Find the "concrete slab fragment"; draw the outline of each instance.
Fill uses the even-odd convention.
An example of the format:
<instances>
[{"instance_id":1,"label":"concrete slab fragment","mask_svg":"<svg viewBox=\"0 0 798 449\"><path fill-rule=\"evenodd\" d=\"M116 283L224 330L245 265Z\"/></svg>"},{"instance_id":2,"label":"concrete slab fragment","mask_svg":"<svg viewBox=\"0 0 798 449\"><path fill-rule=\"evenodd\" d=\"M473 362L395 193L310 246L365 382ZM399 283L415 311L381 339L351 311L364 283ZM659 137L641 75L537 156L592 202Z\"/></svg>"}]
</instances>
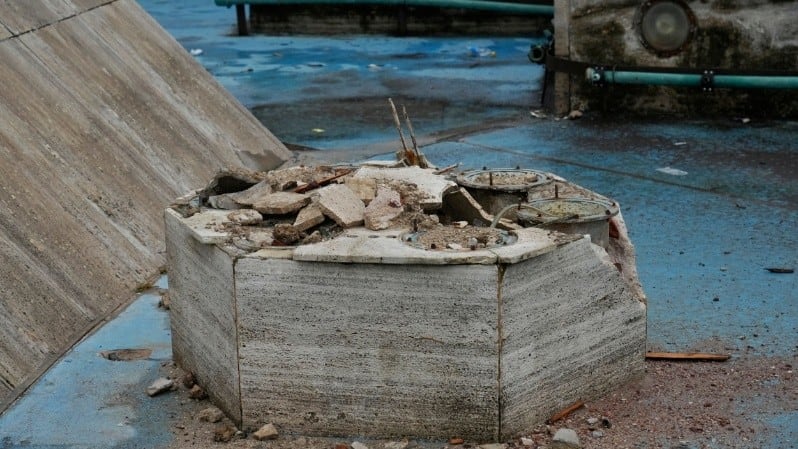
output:
<instances>
[{"instance_id":1,"label":"concrete slab fragment","mask_svg":"<svg viewBox=\"0 0 798 449\"><path fill-rule=\"evenodd\" d=\"M490 224L494 217L487 212L482 207L468 192L465 188L460 187L451 190L444 196L443 208L442 212L457 220L464 220L473 225L480 225L485 226Z\"/></svg>"},{"instance_id":2,"label":"concrete slab fragment","mask_svg":"<svg viewBox=\"0 0 798 449\"><path fill-rule=\"evenodd\" d=\"M371 178L359 178L351 177L345 180L345 185L351 189L361 200L367 207L374 198L376 194L377 184L375 180Z\"/></svg>"},{"instance_id":3,"label":"concrete slab fragment","mask_svg":"<svg viewBox=\"0 0 798 449\"><path fill-rule=\"evenodd\" d=\"M417 185L419 190L425 193L426 197L421 202L421 207L425 210L436 210L440 208L443 202L443 195L458 187L455 183L435 174L433 169L423 169L415 167L390 168L362 167L354 174L354 178L371 178L380 181L386 181L395 180Z\"/></svg>"},{"instance_id":4,"label":"concrete slab fragment","mask_svg":"<svg viewBox=\"0 0 798 449\"><path fill-rule=\"evenodd\" d=\"M413 264L425 265L494 264L497 260L497 255L489 250L473 250L451 251L443 250L429 251L410 246L401 240L402 232L394 230L380 231L373 231L361 228L347 230L341 237L311 245L297 247L294 252L294 260L305 261L351 263Z\"/></svg>"},{"instance_id":5,"label":"concrete slab fragment","mask_svg":"<svg viewBox=\"0 0 798 449\"><path fill-rule=\"evenodd\" d=\"M230 197L238 204L246 206L251 206L266 196L273 193L273 189L268 180L264 180L243 191L229 194Z\"/></svg>"},{"instance_id":6,"label":"concrete slab fragment","mask_svg":"<svg viewBox=\"0 0 798 449\"><path fill-rule=\"evenodd\" d=\"M253 209L264 214L275 215L287 214L297 212L310 202L311 197L308 195L289 192L276 192L262 197L252 204Z\"/></svg>"},{"instance_id":7,"label":"concrete slab fragment","mask_svg":"<svg viewBox=\"0 0 798 449\"><path fill-rule=\"evenodd\" d=\"M314 196L317 200L317 204L324 214L332 219L341 226L345 228L350 228L362 224L365 217L363 217L365 206L355 193L345 185L339 184L333 184L319 189Z\"/></svg>"},{"instance_id":8,"label":"concrete slab fragment","mask_svg":"<svg viewBox=\"0 0 798 449\"><path fill-rule=\"evenodd\" d=\"M301 210L300 210L295 221L293 226L297 229L302 232L306 231L324 222L325 220L325 216L319 207L315 204L310 204Z\"/></svg>"},{"instance_id":9,"label":"concrete slab fragment","mask_svg":"<svg viewBox=\"0 0 798 449\"><path fill-rule=\"evenodd\" d=\"M364 223L366 228L372 230L377 230L386 229L390 226L392 221L400 215L404 210L399 192L385 187L378 187L376 196L373 201L365 208L364 215Z\"/></svg>"}]
</instances>

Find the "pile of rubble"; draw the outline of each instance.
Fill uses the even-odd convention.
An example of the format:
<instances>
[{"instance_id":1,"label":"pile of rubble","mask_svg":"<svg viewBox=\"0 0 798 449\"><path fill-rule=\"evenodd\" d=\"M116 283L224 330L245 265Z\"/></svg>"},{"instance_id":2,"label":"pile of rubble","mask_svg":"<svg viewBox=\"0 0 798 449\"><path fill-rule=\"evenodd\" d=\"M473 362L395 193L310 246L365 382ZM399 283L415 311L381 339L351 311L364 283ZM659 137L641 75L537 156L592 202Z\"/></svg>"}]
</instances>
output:
<instances>
[{"instance_id":1,"label":"pile of rubble","mask_svg":"<svg viewBox=\"0 0 798 449\"><path fill-rule=\"evenodd\" d=\"M363 227L374 231L390 229L405 230L419 234L413 243L426 249L439 250L478 249L502 244L504 239L501 229L512 229L520 227L506 219L495 228L489 227L494 217L486 212L466 190L436 170L416 167L389 167L378 164L357 166L300 166L266 172L253 172L241 169L222 171L205 188L178 199L171 207L186 217L213 211L216 218L207 221L206 228L233 236L231 243L243 251L253 251L272 246L289 246L310 244L334 238L350 228ZM217 211L230 211L221 219Z\"/></svg>"}]
</instances>

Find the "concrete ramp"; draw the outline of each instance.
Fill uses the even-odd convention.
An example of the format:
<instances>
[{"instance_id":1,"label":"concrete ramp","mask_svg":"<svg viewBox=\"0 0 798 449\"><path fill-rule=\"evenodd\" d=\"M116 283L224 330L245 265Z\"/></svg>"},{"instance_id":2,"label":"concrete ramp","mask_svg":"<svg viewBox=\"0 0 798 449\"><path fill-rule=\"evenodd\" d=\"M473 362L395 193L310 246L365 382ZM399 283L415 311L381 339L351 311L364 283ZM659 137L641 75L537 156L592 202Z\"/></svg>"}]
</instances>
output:
<instances>
[{"instance_id":1,"label":"concrete ramp","mask_svg":"<svg viewBox=\"0 0 798 449\"><path fill-rule=\"evenodd\" d=\"M153 279L164 262L162 209L176 196L201 185L219 168L244 165L261 171L277 166L291 155L287 149L226 91L132 0L9 0L0 2L0 150L0 380L0 412L74 342L131 297L136 287Z\"/></svg>"}]
</instances>

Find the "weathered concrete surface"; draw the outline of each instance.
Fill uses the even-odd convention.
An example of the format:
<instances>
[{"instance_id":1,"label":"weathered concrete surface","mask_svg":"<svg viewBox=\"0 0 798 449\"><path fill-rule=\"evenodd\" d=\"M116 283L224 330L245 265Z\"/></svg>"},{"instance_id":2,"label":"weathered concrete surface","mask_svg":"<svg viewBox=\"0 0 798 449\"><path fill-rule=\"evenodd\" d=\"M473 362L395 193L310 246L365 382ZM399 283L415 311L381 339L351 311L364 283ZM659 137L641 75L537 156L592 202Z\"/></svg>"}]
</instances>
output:
<instances>
[{"instance_id":1,"label":"weathered concrete surface","mask_svg":"<svg viewBox=\"0 0 798 449\"><path fill-rule=\"evenodd\" d=\"M232 418L240 420L241 412L238 379L237 327L235 314L234 265L233 259L216 245L203 244L174 211L168 208L165 214L166 232L166 241L170 279L172 342L174 360L186 370L194 374L196 379L218 406Z\"/></svg>"},{"instance_id":2,"label":"weathered concrete surface","mask_svg":"<svg viewBox=\"0 0 798 449\"><path fill-rule=\"evenodd\" d=\"M695 17L695 32L683 49L672 54L658 54L644 46L636 23L643 1L617 0L555 0L556 15L564 14L569 17L556 17L555 40L557 55L578 61L607 66L641 66L706 69L798 71L798 22L795 18L798 5L796 0L715 0L703 2L693 1L686 2ZM561 114L573 109L625 111L641 114L663 113L683 115L690 114L721 114L728 116L798 117L798 95L794 90L772 89L715 89L710 93L702 92L700 88L641 86L618 86L603 89L592 86L584 80L583 73L569 76L557 76L557 102Z\"/></svg>"},{"instance_id":3,"label":"weathered concrete surface","mask_svg":"<svg viewBox=\"0 0 798 449\"><path fill-rule=\"evenodd\" d=\"M236 263L236 292L239 311L242 407L245 426L256 426L272 421L285 430L307 434L407 436L410 429L418 436L462 435L477 439L494 439L498 434L498 414L496 320L496 266L450 265L446 266L335 264L247 258Z\"/></svg>"},{"instance_id":4,"label":"weathered concrete surface","mask_svg":"<svg viewBox=\"0 0 798 449\"><path fill-rule=\"evenodd\" d=\"M289 152L133 1L15 0L0 2L0 149L0 242L0 282L4 287L0 293L0 411L56 357L111 311L132 297L133 288L153 278L164 262L162 208L179 193L202 184L218 168L246 164L258 169L273 167L289 156Z\"/></svg>"},{"instance_id":5,"label":"weathered concrete surface","mask_svg":"<svg viewBox=\"0 0 798 449\"><path fill-rule=\"evenodd\" d=\"M633 377L642 375L646 344L646 308L629 289L616 268L597 257L594 251L604 253L586 238L564 246L559 251L544 253L532 263L506 265L502 280L501 338L503 342L501 350L502 438L510 438L534 426L576 401L597 398Z\"/></svg>"}]
</instances>

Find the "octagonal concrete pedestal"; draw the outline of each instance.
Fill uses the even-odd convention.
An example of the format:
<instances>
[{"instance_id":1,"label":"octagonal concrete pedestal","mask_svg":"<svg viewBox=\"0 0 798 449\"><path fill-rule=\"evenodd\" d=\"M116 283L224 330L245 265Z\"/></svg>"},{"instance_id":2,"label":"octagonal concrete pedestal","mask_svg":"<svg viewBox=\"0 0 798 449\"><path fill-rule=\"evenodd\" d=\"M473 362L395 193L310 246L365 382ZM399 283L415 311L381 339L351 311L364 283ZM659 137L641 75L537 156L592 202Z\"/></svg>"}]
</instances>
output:
<instances>
[{"instance_id":1,"label":"octagonal concrete pedestal","mask_svg":"<svg viewBox=\"0 0 798 449\"><path fill-rule=\"evenodd\" d=\"M646 317L644 304L636 298L602 249L584 237L534 229L514 231L519 241L500 248L471 251L427 251L406 245L397 231L348 230L341 236L326 242L285 249L269 249L247 254L224 242L224 236L202 224L214 218L211 211L187 219L170 209L166 213L174 355L178 363L195 374L215 402L235 421L249 429L271 421L283 431L311 435L361 435L377 437L447 438L455 435L480 441L501 440L520 434L574 401L592 399L642 374L645 348Z\"/></svg>"}]
</instances>

